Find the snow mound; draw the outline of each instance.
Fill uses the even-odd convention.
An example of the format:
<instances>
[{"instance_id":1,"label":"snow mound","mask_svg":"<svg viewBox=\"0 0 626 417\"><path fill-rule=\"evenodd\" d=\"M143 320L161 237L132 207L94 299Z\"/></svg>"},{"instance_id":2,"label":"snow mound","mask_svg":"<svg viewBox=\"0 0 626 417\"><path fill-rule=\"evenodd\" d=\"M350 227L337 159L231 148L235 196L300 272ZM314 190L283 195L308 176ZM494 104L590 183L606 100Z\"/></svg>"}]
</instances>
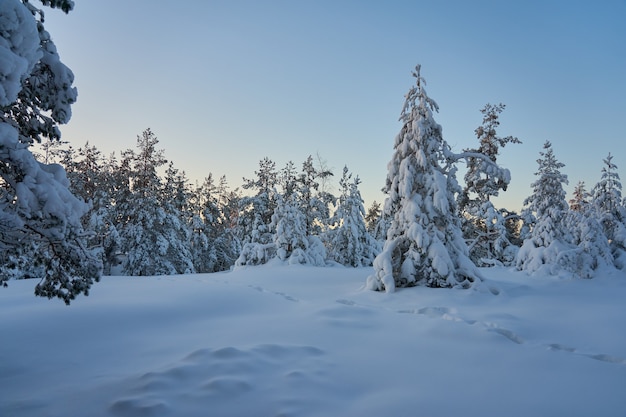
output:
<instances>
[{"instance_id":1,"label":"snow mound","mask_svg":"<svg viewBox=\"0 0 626 417\"><path fill-rule=\"evenodd\" d=\"M226 347L214 349L209 348L195 350L178 361L155 370L131 376L119 386L123 387L107 409L113 416L130 417L148 415L170 415L203 416L207 414L203 404L210 404L211 414L223 416L269 415L292 415L297 412L319 408L321 399L303 396L306 392L324 390L334 386L328 377L328 363L324 360L325 352L313 346L299 346L272 344L264 344L246 348Z\"/></svg>"}]
</instances>

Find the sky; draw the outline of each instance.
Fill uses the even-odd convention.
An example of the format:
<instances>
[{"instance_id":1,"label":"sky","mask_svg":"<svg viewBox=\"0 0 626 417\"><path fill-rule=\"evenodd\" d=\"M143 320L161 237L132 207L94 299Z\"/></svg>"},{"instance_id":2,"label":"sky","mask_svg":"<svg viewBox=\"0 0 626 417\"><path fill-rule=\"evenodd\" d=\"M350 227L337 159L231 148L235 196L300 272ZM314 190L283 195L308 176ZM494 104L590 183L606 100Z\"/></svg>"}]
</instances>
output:
<instances>
[{"instance_id":1,"label":"sky","mask_svg":"<svg viewBox=\"0 0 626 417\"><path fill-rule=\"evenodd\" d=\"M382 192L395 137L402 126L398 120L406 94L414 83L411 71L420 63L428 94L440 107L434 119L442 125L444 138L456 152L478 144L474 131L482 122L481 108L488 103L505 103L498 135L519 137L523 144L511 144L502 150L497 162L511 171L512 183L495 205L518 211L530 193L539 154L548 139L569 178L568 199L577 181L585 181L589 191L599 179L604 160L610 151L618 168L626 168L626 136L623 123L626 112L626 0L584 1L382 1L224 1L190 0L181 5L159 0L78 1L70 14L47 9L45 23L64 63L74 71L78 97L70 123L62 128L63 138L77 148L88 142L106 154L136 147L137 136L150 127L168 158L193 181L225 175L231 188L240 187L244 178L254 178L260 160L267 156L281 169L290 160L300 167L310 154L334 171L336 188L344 165L362 180L360 189L366 205L385 200ZM461 181L466 168L460 163L457 177Z\"/></svg>"}]
</instances>

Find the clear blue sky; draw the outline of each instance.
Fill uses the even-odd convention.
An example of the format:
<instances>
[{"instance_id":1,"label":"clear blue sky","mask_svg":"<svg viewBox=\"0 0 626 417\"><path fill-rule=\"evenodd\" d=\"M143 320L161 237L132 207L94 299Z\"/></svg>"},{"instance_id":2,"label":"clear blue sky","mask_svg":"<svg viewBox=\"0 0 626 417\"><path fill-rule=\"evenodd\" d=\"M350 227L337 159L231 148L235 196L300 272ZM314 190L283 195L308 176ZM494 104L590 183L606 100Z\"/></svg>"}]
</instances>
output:
<instances>
[{"instance_id":1,"label":"clear blue sky","mask_svg":"<svg viewBox=\"0 0 626 417\"><path fill-rule=\"evenodd\" d=\"M336 183L344 165L362 178L361 192L367 204L384 199L380 190L385 180L404 96L414 82L410 71L420 62L430 96L440 105L435 120L443 126L444 137L456 151L478 144L473 130L481 123L480 109L487 103L505 103L499 134L517 136L524 144L506 147L498 161L512 172L512 185L497 204L515 210L529 194L543 142L549 139L570 180L569 192L582 179L590 190L599 178L603 158L611 151L622 174L626 168L626 0L571 1L287 1L191 0L179 3L155 0L77 0L75 10L68 15L48 9L45 20L63 61L74 71L79 94L71 122L62 128L63 138L77 148L88 141L106 154L135 147L137 135L150 126L169 158L194 181L211 173L217 178L225 174L232 188L242 185L242 177L253 178L260 159L267 156L281 168L291 159L299 168L308 155L320 155L335 172ZM465 167L459 166L460 181Z\"/></svg>"}]
</instances>

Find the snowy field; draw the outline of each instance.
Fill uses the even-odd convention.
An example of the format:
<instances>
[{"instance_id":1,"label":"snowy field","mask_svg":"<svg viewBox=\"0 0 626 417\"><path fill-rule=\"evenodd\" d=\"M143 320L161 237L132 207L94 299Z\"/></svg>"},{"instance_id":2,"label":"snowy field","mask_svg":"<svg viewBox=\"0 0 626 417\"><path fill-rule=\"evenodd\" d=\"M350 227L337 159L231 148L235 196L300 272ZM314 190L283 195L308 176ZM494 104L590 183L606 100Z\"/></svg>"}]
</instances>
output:
<instances>
[{"instance_id":1,"label":"snowy field","mask_svg":"<svg viewBox=\"0 0 626 417\"><path fill-rule=\"evenodd\" d=\"M267 265L218 274L150 277L104 277L88 297L81 297L68 306L32 296L35 281L12 281L9 288L0 290L0 417L197 416L413 416L433 417L626 416L626 274L614 271L592 280L573 280L531 276L501 268L481 270L487 278L480 289L464 290L413 288L390 294L362 290L371 269L324 268Z\"/></svg>"}]
</instances>

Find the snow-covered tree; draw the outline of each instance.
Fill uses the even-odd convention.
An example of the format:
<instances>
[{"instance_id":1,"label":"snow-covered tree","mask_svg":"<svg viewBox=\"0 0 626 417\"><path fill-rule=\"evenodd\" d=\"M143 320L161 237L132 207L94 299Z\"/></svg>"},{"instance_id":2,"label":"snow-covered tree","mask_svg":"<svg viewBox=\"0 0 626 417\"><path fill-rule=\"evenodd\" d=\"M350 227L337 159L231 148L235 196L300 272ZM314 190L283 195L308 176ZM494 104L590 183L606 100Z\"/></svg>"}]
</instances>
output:
<instances>
[{"instance_id":1,"label":"snow-covered tree","mask_svg":"<svg viewBox=\"0 0 626 417\"><path fill-rule=\"evenodd\" d=\"M303 164L301 173L297 180L300 203L306 218L306 226L307 234L320 236L325 230L330 216L329 206L335 198L327 191L320 190L320 183L334 174L328 169L318 170L314 165L312 156L308 156Z\"/></svg>"},{"instance_id":2,"label":"snow-covered tree","mask_svg":"<svg viewBox=\"0 0 626 417\"><path fill-rule=\"evenodd\" d=\"M127 152L124 158L130 158L131 194L126 200L120 202L122 224L118 227L125 256L123 267L125 274L143 276L194 273L193 262L187 246L188 231L172 205L165 205L160 197L162 192L162 182L156 170L167 163L163 155L163 150L157 148L158 140L151 130L147 129L137 139L138 152Z\"/></svg>"},{"instance_id":3,"label":"snow-covered tree","mask_svg":"<svg viewBox=\"0 0 626 417\"><path fill-rule=\"evenodd\" d=\"M270 229L271 219L273 213L276 206L276 189L278 178L275 162L266 157L259 162L259 170L255 171L256 179L244 179L243 188L254 192L254 195L241 198L240 202L239 227L242 235L241 238L244 243L254 242L264 244L272 241L272 233Z\"/></svg>"},{"instance_id":4,"label":"snow-covered tree","mask_svg":"<svg viewBox=\"0 0 626 417\"><path fill-rule=\"evenodd\" d=\"M201 186L197 187L192 198L193 212L192 224L193 228L191 247L196 271L200 273L221 271L226 270L234 264L240 252L239 242L235 236L233 226L226 211L229 207L227 183L223 175L218 184L214 183L213 177L210 173Z\"/></svg>"},{"instance_id":5,"label":"snow-covered tree","mask_svg":"<svg viewBox=\"0 0 626 417\"><path fill-rule=\"evenodd\" d=\"M103 263L103 274L110 275L112 265L117 264L117 257L120 243L112 203L112 193L115 186L113 182L113 175L100 151L94 146L90 146L88 142L74 153L70 152L65 153L61 163L65 168L70 182L70 190L89 204L89 210L83 218L83 226L92 233L88 241L89 246L96 249Z\"/></svg>"},{"instance_id":6,"label":"snow-covered tree","mask_svg":"<svg viewBox=\"0 0 626 417\"><path fill-rule=\"evenodd\" d=\"M272 219L275 232L274 237L274 245L276 253L276 258L291 264L307 264L319 266L324 266L326 257L326 250L321 240L316 236L311 236L307 234L306 225L306 217L302 211L298 196L296 192L289 194L283 194L278 196L278 204Z\"/></svg>"},{"instance_id":7,"label":"snow-covered tree","mask_svg":"<svg viewBox=\"0 0 626 417\"><path fill-rule=\"evenodd\" d=\"M62 166L54 164L43 164L35 160L28 146L34 142L40 142L43 137L58 141L60 134L58 124L67 123L71 116L71 106L76 100L77 92L73 85L73 74L60 60L56 48L43 24L43 12L24 0L2 0L0 4L0 163L0 284L11 278L22 278L25 270L34 270L24 265L39 267L41 281L36 286L34 294L50 298L57 297L68 303L81 293L87 294L93 282L98 280L101 272L101 264L86 243L86 234L81 223L81 217L88 207L68 191L69 183ZM69 12L74 4L70 0L43 1L48 6Z\"/></svg>"},{"instance_id":8,"label":"snow-covered tree","mask_svg":"<svg viewBox=\"0 0 626 417\"><path fill-rule=\"evenodd\" d=\"M167 168L160 192L160 204L165 214L162 231L168 243L168 248L165 255L166 260L173 266L176 272L180 274L195 272L193 261L189 245L191 235L190 222L191 217L190 200L187 177L184 171L180 171L174 167L171 160Z\"/></svg>"},{"instance_id":9,"label":"snow-covered tree","mask_svg":"<svg viewBox=\"0 0 626 417\"><path fill-rule=\"evenodd\" d=\"M499 115L506 108L504 104L493 105L488 104L480 111L483 115L483 122L475 131L479 144L478 149L469 149L465 151L470 155L475 153L485 156L489 159L467 156L467 171L464 178L465 186L458 199L460 209L462 213L464 235L470 249L470 256L475 263L482 266L492 265L510 258L511 244L507 238L506 220L501 211L496 209L491 200L507 188L510 178L507 171L504 171L496 165L497 157L501 149L509 143L520 143L519 139L512 136L502 137L498 136L496 130L500 123Z\"/></svg>"},{"instance_id":10,"label":"snow-covered tree","mask_svg":"<svg viewBox=\"0 0 626 417\"><path fill-rule=\"evenodd\" d=\"M432 287L467 287L480 279L480 274L468 256L468 250L461 232L455 194L461 191L456 179L456 169L453 165L459 157L452 153L448 144L443 138L441 126L434 121L433 112L438 110L438 105L426 94L419 64L413 74L417 84L407 93L400 119L403 125L395 139L393 156L388 166L388 174L384 190L388 195L385 207L392 219L382 251L374 260L374 275L368 277L367 287L376 290L394 291L398 287L414 286L420 284Z\"/></svg>"},{"instance_id":11,"label":"snow-covered tree","mask_svg":"<svg viewBox=\"0 0 626 417\"><path fill-rule=\"evenodd\" d=\"M365 221L367 229L370 234L374 235L377 225L381 217L382 212L381 208L381 204L374 200L370 206L367 210L365 216Z\"/></svg>"},{"instance_id":12,"label":"snow-covered tree","mask_svg":"<svg viewBox=\"0 0 626 417\"><path fill-rule=\"evenodd\" d=\"M626 266L626 209L622 200L622 186L619 175L617 171L617 166L613 161L613 156L609 153L608 157L602 161L606 164L602 169L600 181L594 187L592 191L592 204L593 210L601 225L604 233L610 244L615 260L616 266L621 269Z\"/></svg>"},{"instance_id":13,"label":"snow-covered tree","mask_svg":"<svg viewBox=\"0 0 626 417\"><path fill-rule=\"evenodd\" d=\"M590 208L590 203L589 199L591 194L586 191L585 182L580 180L575 187L573 191L573 198L569 202L570 210L580 213L587 213Z\"/></svg>"},{"instance_id":14,"label":"snow-covered tree","mask_svg":"<svg viewBox=\"0 0 626 417\"><path fill-rule=\"evenodd\" d=\"M330 221L332 227L328 232L330 236L330 257L337 262L344 265L355 267L368 266L372 265L374 258L380 251L379 244L368 232L365 222L365 210L358 186L360 182L358 176L352 180L347 167L344 167L342 177L339 182L341 194L334 214Z\"/></svg>"},{"instance_id":15,"label":"snow-covered tree","mask_svg":"<svg viewBox=\"0 0 626 417\"><path fill-rule=\"evenodd\" d=\"M238 232L243 245L241 252L235 264L238 266L263 264L275 256L275 249L273 240L274 234L272 223L272 218L277 206L277 195L278 173L274 162L266 157L259 162L259 170L255 171L256 179L252 180L244 179L243 189L257 191L253 196L242 197L239 201Z\"/></svg>"},{"instance_id":16,"label":"snow-covered tree","mask_svg":"<svg viewBox=\"0 0 626 417\"><path fill-rule=\"evenodd\" d=\"M516 258L516 265L518 269L533 272L540 270L544 270L551 274L557 274L563 268L563 264L558 261L563 258L563 254L573 249L571 237L568 230L564 227L564 219L568 211L568 206L563 185L568 183L567 175L562 174L560 170L565 165L556 159L550 142L546 141L540 154L541 158L537 160L538 170L535 174L539 178L531 184L534 193L524 201L524 211L532 214L535 220L534 224L531 226L530 235L524 242Z\"/></svg>"},{"instance_id":17,"label":"snow-covered tree","mask_svg":"<svg viewBox=\"0 0 626 417\"><path fill-rule=\"evenodd\" d=\"M603 232L602 227L591 211L575 211L570 209L563 219L563 223L564 227L568 232L569 239L574 248L561 252L557 259L560 266L566 270L581 278L592 278L595 274L597 270L613 267L614 263L614 259L608 241Z\"/></svg>"}]
</instances>

